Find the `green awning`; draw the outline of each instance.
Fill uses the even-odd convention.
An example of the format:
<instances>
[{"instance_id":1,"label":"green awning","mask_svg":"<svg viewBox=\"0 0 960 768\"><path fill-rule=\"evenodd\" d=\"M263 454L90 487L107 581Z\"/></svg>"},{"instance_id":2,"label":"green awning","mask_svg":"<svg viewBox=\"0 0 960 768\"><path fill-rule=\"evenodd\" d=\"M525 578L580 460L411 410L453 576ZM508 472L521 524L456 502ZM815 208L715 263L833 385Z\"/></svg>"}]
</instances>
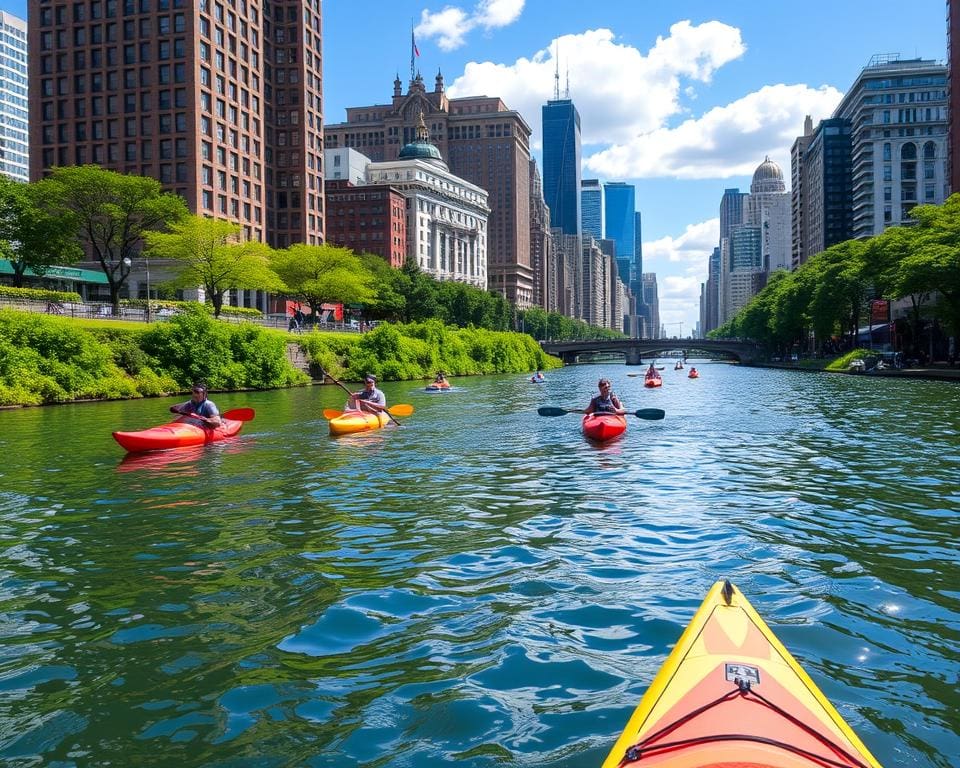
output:
<instances>
[{"instance_id":1,"label":"green awning","mask_svg":"<svg viewBox=\"0 0 960 768\"><path fill-rule=\"evenodd\" d=\"M53 266L48 268L42 278L57 279L76 282L108 285L107 276L102 272L71 267ZM0 274L13 275L15 270L9 260L0 259ZM30 277L38 277L29 267L24 274Z\"/></svg>"}]
</instances>

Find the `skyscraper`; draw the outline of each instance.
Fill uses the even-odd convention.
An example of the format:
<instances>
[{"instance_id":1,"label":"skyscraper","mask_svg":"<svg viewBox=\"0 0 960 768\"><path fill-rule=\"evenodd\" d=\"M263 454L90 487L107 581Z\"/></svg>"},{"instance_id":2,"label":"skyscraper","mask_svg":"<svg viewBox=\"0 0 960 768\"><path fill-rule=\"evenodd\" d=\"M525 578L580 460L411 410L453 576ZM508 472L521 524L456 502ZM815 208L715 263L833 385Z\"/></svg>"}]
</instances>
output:
<instances>
[{"instance_id":1,"label":"skyscraper","mask_svg":"<svg viewBox=\"0 0 960 768\"><path fill-rule=\"evenodd\" d=\"M590 236L599 241L604 238L604 203L603 188L598 179L581 179L581 231L584 236Z\"/></svg>"},{"instance_id":2,"label":"skyscraper","mask_svg":"<svg viewBox=\"0 0 960 768\"><path fill-rule=\"evenodd\" d=\"M635 197L635 186L622 182L606 182L604 186L605 208L605 227L606 237L615 241L618 270L622 280L629 284L630 270L635 261L635 243L636 239L635 226L636 222Z\"/></svg>"},{"instance_id":3,"label":"skyscraper","mask_svg":"<svg viewBox=\"0 0 960 768\"><path fill-rule=\"evenodd\" d=\"M27 25L25 21L0 10L0 173L21 182L29 181L28 89L27 84Z\"/></svg>"},{"instance_id":4,"label":"skyscraper","mask_svg":"<svg viewBox=\"0 0 960 768\"><path fill-rule=\"evenodd\" d=\"M835 244L852 238L852 217L851 130L850 121L844 118L822 120L811 137L804 153L802 179L803 188L801 221L803 249L801 253L800 263Z\"/></svg>"},{"instance_id":5,"label":"skyscraper","mask_svg":"<svg viewBox=\"0 0 960 768\"><path fill-rule=\"evenodd\" d=\"M484 189L489 193L488 203L491 209L488 234L488 285L522 309L534 304L534 271L531 261L530 224L530 164L529 139L531 130L519 112L509 109L500 98L483 96L449 99L445 93L443 77L438 71L432 91L428 91L420 73L413 74L405 94L398 76L393 82L393 96L389 103L347 108L347 122L326 125L323 130L327 148L351 147L358 150L376 162L396 160L403 146L415 140L420 114L424 115L431 143L437 147L451 173Z\"/></svg>"},{"instance_id":6,"label":"skyscraper","mask_svg":"<svg viewBox=\"0 0 960 768\"><path fill-rule=\"evenodd\" d=\"M786 192L782 172L776 163L767 156L755 171L751 184L750 194L747 198L744 219L745 223L761 228L762 235L762 256L761 267L763 271L768 272L791 268L791 234L790 195Z\"/></svg>"},{"instance_id":7,"label":"skyscraper","mask_svg":"<svg viewBox=\"0 0 960 768\"><path fill-rule=\"evenodd\" d=\"M182 196L192 212L239 223L248 239L266 241L276 247L323 243L323 221L321 8L319 0L279 0L261 15L261 3L198 0L98 2L56 5L50 0L29 0L30 20L29 36L31 179L39 179L54 166L96 164L115 171L157 178L166 189Z\"/></svg>"},{"instance_id":8,"label":"skyscraper","mask_svg":"<svg viewBox=\"0 0 960 768\"><path fill-rule=\"evenodd\" d=\"M581 209L581 147L580 116L572 100L555 98L542 107L543 161L543 175L544 197L551 212L551 223L554 228L558 228L565 234L580 235Z\"/></svg>"},{"instance_id":9,"label":"skyscraper","mask_svg":"<svg viewBox=\"0 0 960 768\"><path fill-rule=\"evenodd\" d=\"M950 181L946 176L947 141L947 66L936 61L919 59L900 60L898 55L874 55L849 89L832 117L849 119L851 126L851 153L853 214L852 237L862 238L881 233L888 226L911 222L909 211L917 204L941 204Z\"/></svg>"}]
</instances>

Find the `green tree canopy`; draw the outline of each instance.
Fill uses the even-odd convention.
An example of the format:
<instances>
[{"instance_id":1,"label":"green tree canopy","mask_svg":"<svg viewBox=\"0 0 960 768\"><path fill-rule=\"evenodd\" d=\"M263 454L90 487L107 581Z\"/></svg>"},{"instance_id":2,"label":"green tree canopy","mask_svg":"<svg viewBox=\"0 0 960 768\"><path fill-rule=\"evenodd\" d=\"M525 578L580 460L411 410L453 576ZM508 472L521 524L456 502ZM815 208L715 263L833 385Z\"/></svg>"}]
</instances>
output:
<instances>
[{"instance_id":1,"label":"green tree canopy","mask_svg":"<svg viewBox=\"0 0 960 768\"><path fill-rule=\"evenodd\" d=\"M92 258L99 262L108 280L114 314L119 314L119 292L130 273L123 259L134 261L139 257L144 233L163 229L187 215L187 207L181 197L171 193L164 193L159 182L150 178L121 174L92 165L55 168L43 184L40 205L52 216L67 214L76 222L77 236Z\"/></svg>"},{"instance_id":2,"label":"green tree canopy","mask_svg":"<svg viewBox=\"0 0 960 768\"><path fill-rule=\"evenodd\" d=\"M950 196L942 206L921 205L912 209L911 216L918 221L916 240L901 264L906 280L910 280L912 285L924 284L931 290L937 290L943 298L946 306L944 314L953 334L960 334L960 192Z\"/></svg>"},{"instance_id":3,"label":"green tree canopy","mask_svg":"<svg viewBox=\"0 0 960 768\"><path fill-rule=\"evenodd\" d=\"M180 267L172 285L183 288L191 288L201 285L213 307L215 317L220 315L226 292L233 289L253 289L276 291L283 289L283 283L270 266L270 247L258 242L245 242L240 239L241 226L227 221L191 215L170 225L168 232L148 232L144 235L148 254L153 257L179 261Z\"/></svg>"},{"instance_id":4,"label":"green tree canopy","mask_svg":"<svg viewBox=\"0 0 960 768\"><path fill-rule=\"evenodd\" d=\"M288 293L309 305L315 317L319 317L324 303L328 302L348 304L370 304L377 298L374 276L361 260L348 248L329 244L317 245L295 244L284 250L275 251L271 257L272 268L280 277Z\"/></svg>"},{"instance_id":5,"label":"green tree canopy","mask_svg":"<svg viewBox=\"0 0 960 768\"><path fill-rule=\"evenodd\" d=\"M14 272L14 286L22 287L23 276L28 268L41 277L50 266L71 264L80 260L84 254L76 239L76 221L69 213L62 211L52 213L43 207L42 202L46 193L44 180L33 184L21 184L0 174L0 256L10 259Z\"/></svg>"}]
</instances>

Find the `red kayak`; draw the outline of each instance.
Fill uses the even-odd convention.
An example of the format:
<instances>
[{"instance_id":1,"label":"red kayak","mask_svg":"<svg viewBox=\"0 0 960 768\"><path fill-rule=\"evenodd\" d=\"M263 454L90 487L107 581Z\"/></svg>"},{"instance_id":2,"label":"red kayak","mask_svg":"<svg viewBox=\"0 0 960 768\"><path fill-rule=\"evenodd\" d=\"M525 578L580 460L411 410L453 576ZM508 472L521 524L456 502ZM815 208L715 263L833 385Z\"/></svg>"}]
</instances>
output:
<instances>
[{"instance_id":1,"label":"red kayak","mask_svg":"<svg viewBox=\"0 0 960 768\"><path fill-rule=\"evenodd\" d=\"M604 442L620 435L626 430L627 422L626 418L621 415L606 413L585 414L582 421L583 434L589 439L599 442Z\"/></svg>"},{"instance_id":2,"label":"red kayak","mask_svg":"<svg viewBox=\"0 0 960 768\"><path fill-rule=\"evenodd\" d=\"M236 435L240 430L244 422L253 419L252 409L238 409L238 411L249 411L249 418L237 419L228 418L231 412L225 414L220 426L215 428L202 427L178 421L144 430L132 432L113 431L113 438L129 452L140 452L203 445L223 440Z\"/></svg>"},{"instance_id":3,"label":"red kayak","mask_svg":"<svg viewBox=\"0 0 960 768\"><path fill-rule=\"evenodd\" d=\"M658 387L662 386L662 379L659 375L655 377L648 377L645 379L644 386L647 387Z\"/></svg>"}]
</instances>

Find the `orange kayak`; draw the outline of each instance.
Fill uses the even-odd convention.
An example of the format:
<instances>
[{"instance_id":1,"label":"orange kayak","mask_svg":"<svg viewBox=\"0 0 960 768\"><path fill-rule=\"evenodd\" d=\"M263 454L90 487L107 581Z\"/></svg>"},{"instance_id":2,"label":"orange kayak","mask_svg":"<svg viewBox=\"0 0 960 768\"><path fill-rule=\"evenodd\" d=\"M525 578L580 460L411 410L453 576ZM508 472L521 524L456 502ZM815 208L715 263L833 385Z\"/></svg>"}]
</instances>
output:
<instances>
[{"instance_id":1,"label":"orange kayak","mask_svg":"<svg viewBox=\"0 0 960 768\"><path fill-rule=\"evenodd\" d=\"M364 411L345 411L340 415L329 420L330 435L341 435L374 430L384 427L391 420L386 412L371 413Z\"/></svg>"},{"instance_id":2,"label":"orange kayak","mask_svg":"<svg viewBox=\"0 0 960 768\"><path fill-rule=\"evenodd\" d=\"M583 433L589 439L601 442L607 441L624 433L627 426L627 419L622 415L607 413L585 414L582 420Z\"/></svg>"},{"instance_id":3,"label":"orange kayak","mask_svg":"<svg viewBox=\"0 0 960 768\"><path fill-rule=\"evenodd\" d=\"M879 763L743 596L729 581L715 584L658 673L604 763L602 768L616 768L657 766L661 768L881 768Z\"/></svg>"},{"instance_id":4,"label":"orange kayak","mask_svg":"<svg viewBox=\"0 0 960 768\"><path fill-rule=\"evenodd\" d=\"M113 438L129 452L140 452L209 444L234 436L239 432L244 422L242 421L224 418L220 426L215 428L203 427L188 423L174 422L144 430L131 432L113 431Z\"/></svg>"},{"instance_id":5,"label":"orange kayak","mask_svg":"<svg viewBox=\"0 0 960 768\"><path fill-rule=\"evenodd\" d=\"M649 377L645 379L644 386L647 387L658 387L662 386L662 378L658 376L656 377Z\"/></svg>"}]
</instances>

